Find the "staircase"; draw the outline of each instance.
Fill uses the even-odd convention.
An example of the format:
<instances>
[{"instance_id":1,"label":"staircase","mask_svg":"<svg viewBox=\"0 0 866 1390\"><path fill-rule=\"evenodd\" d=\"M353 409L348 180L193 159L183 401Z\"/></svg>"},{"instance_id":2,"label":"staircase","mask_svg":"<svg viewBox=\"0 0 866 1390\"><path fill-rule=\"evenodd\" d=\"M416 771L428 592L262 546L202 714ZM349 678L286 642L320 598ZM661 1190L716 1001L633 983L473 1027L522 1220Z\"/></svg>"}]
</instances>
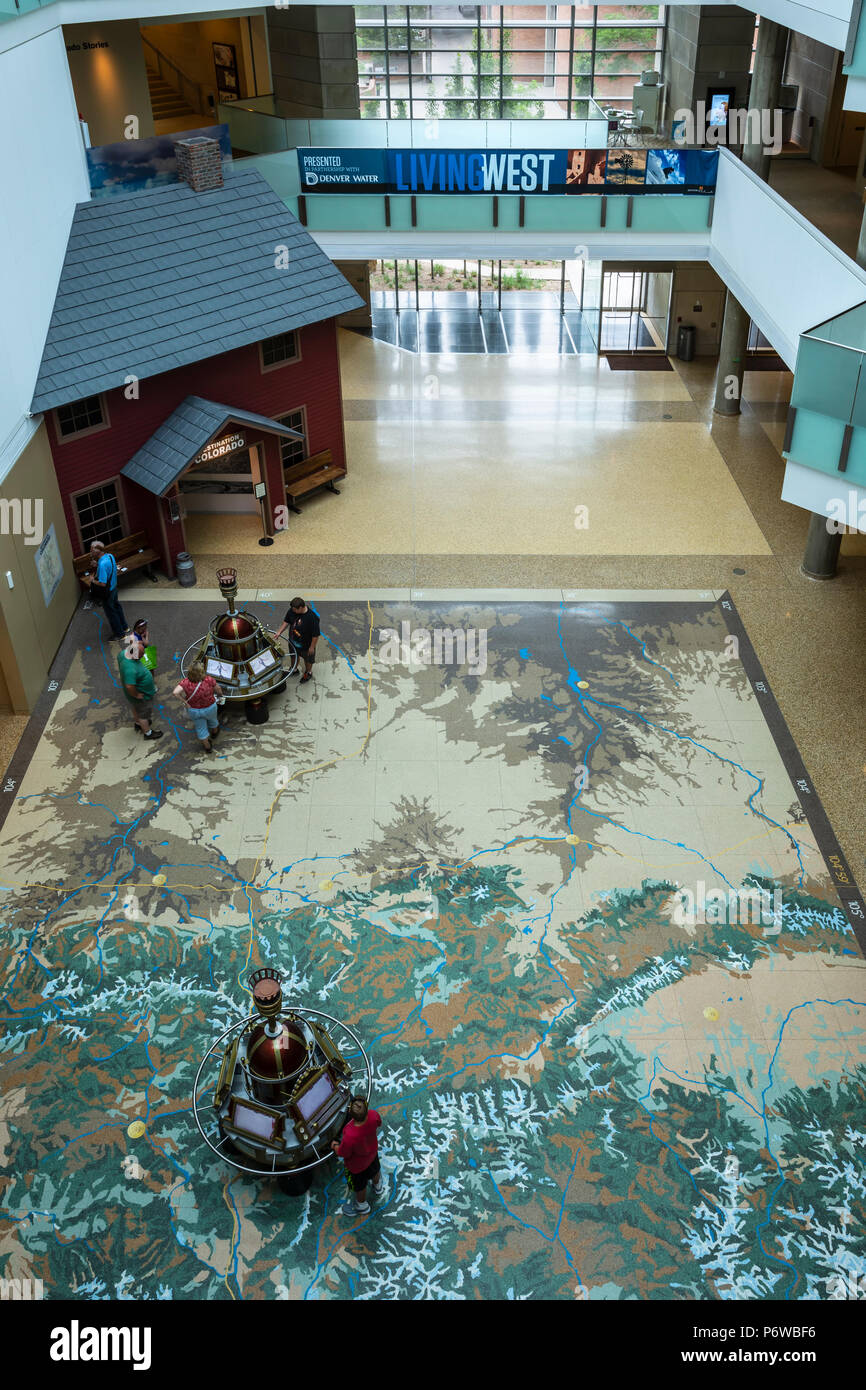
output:
<instances>
[{"instance_id":1,"label":"staircase","mask_svg":"<svg viewBox=\"0 0 866 1390\"><path fill-rule=\"evenodd\" d=\"M196 114L183 97L148 64L146 70L154 121L184 117L188 115Z\"/></svg>"}]
</instances>

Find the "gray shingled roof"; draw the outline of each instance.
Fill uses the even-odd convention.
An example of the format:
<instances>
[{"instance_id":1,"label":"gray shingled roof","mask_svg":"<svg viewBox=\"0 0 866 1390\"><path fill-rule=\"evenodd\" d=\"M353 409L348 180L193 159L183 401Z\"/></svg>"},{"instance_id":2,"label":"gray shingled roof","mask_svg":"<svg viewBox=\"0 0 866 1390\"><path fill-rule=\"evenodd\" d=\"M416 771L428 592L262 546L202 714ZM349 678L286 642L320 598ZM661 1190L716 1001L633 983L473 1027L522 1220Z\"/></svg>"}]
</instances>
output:
<instances>
[{"instance_id":1,"label":"gray shingled roof","mask_svg":"<svg viewBox=\"0 0 866 1390\"><path fill-rule=\"evenodd\" d=\"M294 439L302 439L303 435L267 417L216 403L190 395L171 414L121 470L125 477L158 496L162 496L189 464L196 454L229 422L246 424Z\"/></svg>"},{"instance_id":2,"label":"gray shingled roof","mask_svg":"<svg viewBox=\"0 0 866 1390\"><path fill-rule=\"evenodd\" d=\"M122 385L130 373L142 379L352 310L363 302L258 171L226 165L224 188L197 193L183 183L139 193L100 198L76 207L31 409L32 414ZM276 246L288 246L289 268L275 268Z\"/></svg>"}]
</instances>

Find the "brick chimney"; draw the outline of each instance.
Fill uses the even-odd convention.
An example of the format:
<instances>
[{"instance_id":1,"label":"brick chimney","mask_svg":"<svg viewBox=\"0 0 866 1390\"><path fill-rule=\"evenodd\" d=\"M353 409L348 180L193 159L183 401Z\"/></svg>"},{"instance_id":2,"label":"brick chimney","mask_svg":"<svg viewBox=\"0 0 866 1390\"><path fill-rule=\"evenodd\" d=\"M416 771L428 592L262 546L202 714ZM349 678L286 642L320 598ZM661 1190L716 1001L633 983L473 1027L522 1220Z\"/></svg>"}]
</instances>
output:
<instances>
[{"instance_id":1,"label":"brick chimney","mask_svg":"<svg viewBox=\"0 0 866 1390\"><path fill-rule=\"evenodd\" d=\"M199 136L177 141L174 147L176 155L179 175L197 193L223 186L222 157L219 141L205 136Z\"/></svg>"}]
</instances>

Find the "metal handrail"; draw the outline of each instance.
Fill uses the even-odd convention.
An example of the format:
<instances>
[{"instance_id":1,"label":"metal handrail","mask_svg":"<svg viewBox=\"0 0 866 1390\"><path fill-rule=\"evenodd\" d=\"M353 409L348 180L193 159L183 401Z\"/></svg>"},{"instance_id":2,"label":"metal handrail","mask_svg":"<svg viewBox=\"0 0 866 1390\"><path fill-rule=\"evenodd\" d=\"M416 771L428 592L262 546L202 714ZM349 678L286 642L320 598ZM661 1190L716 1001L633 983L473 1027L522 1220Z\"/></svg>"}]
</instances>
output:
<instances>
[{"instance_id":1,"label":"metal handrail","mask_svg":"<svg viewBox=\"0 0 866 1390\"><path fill-rule=\"evenodd\" d=\"M186 74L147 37L142 33L141 37L143 42L157 58L157 74L178 92L194 111L204 116L208 114L205 88ZM173 72L180 81L180 85L168 77L163 70L163 64ZM192 100L188 93L187 88L192 92Z\"/></svg>"}]
</instances>

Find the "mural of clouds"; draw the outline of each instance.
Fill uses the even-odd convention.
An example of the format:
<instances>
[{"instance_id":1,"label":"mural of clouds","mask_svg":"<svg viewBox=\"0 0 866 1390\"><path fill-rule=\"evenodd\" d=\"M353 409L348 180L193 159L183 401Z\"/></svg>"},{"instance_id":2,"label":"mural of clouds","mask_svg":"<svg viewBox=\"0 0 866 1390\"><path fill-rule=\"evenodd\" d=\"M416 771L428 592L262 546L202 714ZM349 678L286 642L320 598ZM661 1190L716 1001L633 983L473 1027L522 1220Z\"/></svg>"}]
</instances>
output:
<instances>
[{"instance_id":1,"label":"mural of clouds","mask_svg":"<svg viewBox=\"0 0 866 1390\"><path fill-rule=\"evenodd\" d=\"M135 141L121 141L107 145L90 148L86 151L91 189L93 197L133 192L177 182L179 178L175 150L176 141L196 136L205 136L219 140L223 159L228 161L232 157L228 126L222 124L199 129L179 132Z\"/></svg>"}]
</instances>

